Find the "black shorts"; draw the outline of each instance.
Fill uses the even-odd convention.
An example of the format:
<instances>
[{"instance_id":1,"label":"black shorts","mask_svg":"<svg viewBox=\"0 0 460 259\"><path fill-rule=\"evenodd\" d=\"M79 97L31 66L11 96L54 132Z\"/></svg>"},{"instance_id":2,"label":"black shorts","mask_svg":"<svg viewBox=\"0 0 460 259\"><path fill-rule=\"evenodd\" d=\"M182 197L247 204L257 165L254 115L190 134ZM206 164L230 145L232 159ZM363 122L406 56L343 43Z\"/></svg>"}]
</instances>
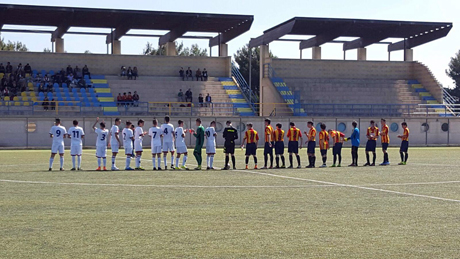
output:
<instances>
[{"instance_id":1,"label":"black shorts","mask_svg":"<svg viewBox=\"0 0 460 259\"><path fill-rule=\"evenodd\" d=\"M234 154L235 152L235 145L234 141L233 143L228 143L227 141L224 145L224 153L227 154Z\"/></svg>"},{"instance_id":2,"label":"black shorts","mask_svg":"<svg viewBox=\"0 0 460 259\"><path fill-rule=\"evenodd\" d=\"M388 149L389 143L382 143L382 150L386 151Z\"/></svg>"},{"instance_id":3,"label":"black shorts","mask_svg":"<svg viewBox=\"0 0 460 259\"><path fill-rule=\"evenodd\" d=\"M269 142L265 142L264 149L264 155L267 154L273 154L273 146L274 146L273 142L271 143L272 145L270 148L270 144Z\"/></svg>"},{"instance_id":4,"label":"black shorts","mask_svg":"<svg viewBox=\"0 0 460 259\"><path fill-rule=\"evenodd\" d=\"M404 140L404 141L401 142L400 152L408 152L409 144L409 142Z\"/></svg>"},{"instance_id":5,"label":"black shorts","mask_svg":"<svg viewBox=\"0 0 460 259\"><path fill-rule=\"evenodd\" d=\"M341 155L341 151L342 149L343 143L336 143L333 148L333 155Z\"/></svg>"},{"instance_id":6,"label":"black shorts","mask_svg":"<svg viewBox=\"0 0 460 259\"><path fill-rule=\"evenodd\" d=\"M288 153L293 153L298 154L298 149L299 151L298 145L298 141L289 141L288 144Z\"/></svg>"},{"instance_id":7,"label":"black shorts","mask_svg":"<svg viewBox=\"0 0 460 259\"><path fill-rule=\"evenodd\" d=\"M376 150L376 140L368 140L366 144L366 152L375 152Z\"/></svg>"},{"instance_id":8,"label":"black shorts","mask_svg":"<svg viewBox=\"0 0 460 259\"><path fill-rule=\"evenodd\" d=\"M246 151L245 155L247 156L250 155L254 155L255 157L256 153L257 147L256 143L250 143L246 145Z\"/></svg>"},{"instance_id":9,"label":"black shorts","mask_svg":"<svg viewBox=\"0 0 460 259\"><path fill-rule=\"evenodd\" d=\"M314 154L315 152L316 142L314 141L310 141L308 142L307 153L310 154Z\"/></svg>"},{"instance_id":10,"label":"black shorts","mask_svg":"<svg viewBox=\"0 0 460 259\"><path fill-rule=\"evenodd\" d=\"M284 153L284 141L278 141L276 142L275 143L275 154L278 155L283 155Z\"/></svg>"},{"instance_id":11,"label":"black shorts","mask_svg":"<svg viewBox=\"0 0 460 259\"><path fill-rule=\"evenodd\" d=\"M320 150L321 156L326 156L327 154L327 149L322 149Z\"/></svg>"}]
</instances>

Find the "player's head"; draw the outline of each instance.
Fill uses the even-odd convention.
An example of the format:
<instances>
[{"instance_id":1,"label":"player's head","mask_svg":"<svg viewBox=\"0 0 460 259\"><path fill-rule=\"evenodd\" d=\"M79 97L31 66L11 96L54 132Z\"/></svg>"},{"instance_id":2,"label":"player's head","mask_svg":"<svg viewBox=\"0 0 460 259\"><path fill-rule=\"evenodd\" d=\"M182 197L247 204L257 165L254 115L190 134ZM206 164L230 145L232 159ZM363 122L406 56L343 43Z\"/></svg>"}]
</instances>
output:
<instances>
[{"instance_id":1,"label":"player's head","mask_svg":"<svg viewBox=\"0 0 460 259\"><path fill-rule=\"evenodd\" d=\"M55 124L58 125L60 125L61 122L59 118L56 118L55 120Z\"/></svg>"},{"instance_id":2,"label":"player's head","mask_svg":"<svg viewBox=\"0 0 460 259\"><path fill-rule=\"evenodd\" d=\"M290 122L290 127L295 127L295 123L294 122Z\"/></svg>"},{"instance_id":3,"label":"player's head","mask_svg":"<svg viewBox=\"0 0 460 259\"><path fill-rule=\"evenodd\" d=\"M135 125L133 124L131 124L130 127L133 131L135 129Z\"/></svg>"},{"instance_id":4,"label":"player's head","mask_svg":"<svg viewBox=\"0 0 460 259\"><path fill-rule=\"evenodd\" d=\"M100 128L103 129L105 129L106 125L105 122L101 122L100 124Z\"/></svg>"},{"instance_id":5,"label":"player's head","mask_svg":"<svg viewBox=\"0 0 460 259\"><path fill-rule=\"evenodd\" d=\"M153 123L153 126L157 126L158 124L158 120L156 119L154 119L152 123Z\"/></svg>"},{"instance_id":6,"label":"player's head","mask_svg":"<svg viewBox=\"0 0 460 259\"><path fill-rule=\"evenodd\" d=\"M375 121L373 120L371 120L370 123L371 126L374 126L375 125Z\"/></svg>"},{"instance_id":7,"label":"player's head","mask_svg":"<svg viewBox=\"0 0 460 259\"><path fill-rule=\"evenodd\" d=\"M142 119L138 120L138 121L137 125L141 127L144 126L144 121L145 120Z\"/></svg>"},{"instance_id":8,"label":"player's head","mask_svg":"<svg viewBox=\"0 0 460 259\"><path fill-rule=\"evenodd\" d=\"M227 126L230 126L231 125L231 121L229 119L226 123Z\"/></svg>"},{"instance_id":9,"label":"player's head","mask_svg":"<svg viewBox=\"0 0 460 259\"><path fill-rule=\"evenodd\" d=\"M321 129L324 130L326 129L326 125L323 123L321 123L320 126Z\"/></svg>"},{"instance_id":10,"label":"player's head","mask_svg":"<svg viewBox=\"0 0 460 259\"><path fill-rule=\"evenodd\" d=\"M333 130L331 129L329 129L327 130L329 134L331 134Z\"/></svg>"},{"instance_id":11,"label":"player's head","mask_svg":"<svg viewBox=\"0 0 460 259\"><path fill-rule=\"evenodd\" d=\"M216 122L215 121L211 121L210 126L211 127L215 127L216 126Z\"/></svg>"},{"instance_id":12,"label":"player's head","mask_svg":"<svg viewBox=\"0 0 460 259\"><path fill-rule=\"evenodd\" d=\"M125 122L126 128L130 128L131 124L132 124L131 121L130 122L129 120Z\"/></svg>"},{"instance_id":13,"label":"player's head","mask_svg":"<svg viewBox=\"0 0 460 259\"><path fill-rule=\"evenodd\" d=\"M169 116L165 116L164 121L166 122L164 123L169 123L170 121L170 117Z\"/></svg>"},{"instance_id":14,"label":"player's head","mask_svg":"<svg viewBox=\"0 0 460 259\"><path fill-rule=\"evenodd\" d=\"M271 124L271 120L268 118L267 118L263 121L265 121L265 126L267 126Z\"/></svg>"},{"instance_id":15,"label":"player's head","mask_svg":"<svg viewBox=\"0 0 460 259\"><path fill-rule=\"evenodd\" d=\"M78 121L76 120L74 120L73 123L74 126L78 126Z\"/></svg>"},{"instance_id":16,"label":"player's head","mask_svg":"<svg viewBox=\"0 0 460 259\"><path fill-rule=\"evenodd\" d=\"M358 124L355 120L354 122L353 120L352 125L355 129L356 128Z\"/></svg>"},{"instance_id":17,"label":"player's head","mask_svg":"<svg viewBox=\"0 0 460 259\"><path fill-rule=\"evenodd\" d=\"M407 128L407 123L406 122L402 122L401 125L404 129Z\"/></svg>"},{"instance_id":18,"label":"player's head","mask_svg":"<svg viewBox=\"0 0 460 259\"><path fill-rule=\"evenodd\" d=\"M115 121L115 125L117 125L117 126L121 124L121 122L120 118L116 118Z\"/></svg>"},{"instance_id":19,"label":"player's head","mask_svg":"<svg viewBox=\"0 0 460 259\"><path fill-rule=\"evenodd\" d=\"M247 123L246 125L248 130L252 129L253 125L252 123Z\"/></svg>"},{"instance_id":20,"label":"player's head","mask_svg":"<svg viewBox=\"0 0 460 259\"><path fill-rule=\"evenodd\" d=\"M313 127L313 122L312 121L308 121L307 124L308 129L309 128Z\"/></svg>"},{"instance_id":21,"label":"player's head","mask_svg":"<svg viewBox=\"0 0 460 259\"><path fill-rule=\"evenodd\" d=\"M202 122L200 118L197 118L196 121L196 126L200 126Z\"/></svg>"},{"instance_id":22,"label":"player's head","mask_svg":"<svg viewBox=\"0 0 460 259\"><path fill-rule=\"evenodd\" d=\"M182 127L184 122L182 120L178 120L178 123L179 127Z\"/></svg>"},{"instance_id":23,"label":"player's head","mask_svg":"<svg viewBox=\"0 0 460 259\"><path fill-rule=\"evenodd\" d=\"M386 120L383 118L381 118L381 125L386 125Z\"/></svg>"},{"instance_id":24,"label":"player's head","mask_svg":"<svg viewBox=\"0 0 460 259\"><path fill-rule=\"evenodd\" d=\"M279 130L280 129L282 128L282 124L281 123L277 123L276 126Z\"/></svg>"}]
</instances>

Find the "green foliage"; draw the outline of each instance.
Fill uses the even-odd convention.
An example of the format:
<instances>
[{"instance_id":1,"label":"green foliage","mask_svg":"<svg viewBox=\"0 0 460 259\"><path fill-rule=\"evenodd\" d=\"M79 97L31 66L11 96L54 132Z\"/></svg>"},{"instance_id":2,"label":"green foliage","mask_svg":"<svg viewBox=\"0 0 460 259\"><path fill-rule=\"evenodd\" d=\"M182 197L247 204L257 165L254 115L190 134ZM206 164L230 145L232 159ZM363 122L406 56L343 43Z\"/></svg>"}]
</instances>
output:
<instances>
[{"instance_id":1,"label":"green foliage","mask_svg":"<svg viewBox=\"0 0 460 259\"><path fill-rule=\"evenodd\" d=\"M188 47L184 47L183 41L179 43L175 41L176 51L177 49L178 56L208 56L207 49L203 49L199 48L198 44L193 44L190 48ZM153 47L153 43L147 42L146 46L143 51L144 56L145 55L166 55L166 51L165 46L162 46L158 48Z\"/></svg>"},{"instance_id":2,"label":"green foliage","mask_svg":"<svg viewBox=\"0 0 460 259\"><path fill-rule=\"evenodd\" d=\"M44 48L43 52L49 53L52 52L49 48Z\"/></svg>"},{"instance_id":3,"label":"green foliage","mask_svg":"<svg viewBox=\"0 0 460 259\"><path fill-rule=\"evenodd\" d=\"M457 98L457 103L460 103L460 55L460 51L458 51L455 56L451 58L448 69L446 70L446 74L452 79L455 85L455 87L451 89L450 88L446 88L447 91L453 96Z\"/></svg>"},{"instance_id":4,"label":"green foliage","mask_svg":"<svg viewBox=\"0 0 460 259\"><path fill-rule=\"evenodd\" d=\"M28 49L24 43L18 41L16 42L9 41L6 43L2 37L0 40L0 50L3 51L20 51L24 52L28 51Z\"/></svg>"}]
</instances>

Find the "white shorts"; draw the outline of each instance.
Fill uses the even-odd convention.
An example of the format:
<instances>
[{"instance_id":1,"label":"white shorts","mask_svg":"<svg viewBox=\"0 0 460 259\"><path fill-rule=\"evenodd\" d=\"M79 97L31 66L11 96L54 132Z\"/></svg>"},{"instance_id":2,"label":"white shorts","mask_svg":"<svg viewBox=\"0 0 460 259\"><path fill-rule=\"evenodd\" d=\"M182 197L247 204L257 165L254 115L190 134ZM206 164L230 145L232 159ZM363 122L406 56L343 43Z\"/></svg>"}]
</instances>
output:
<instances>
[{"instance_id":1,"label":"white shorts","mask_svg":"<svg viewBox=\"0 0 460 259\"><path fill-rule=\"evenodd\" d=\"M53 143L52 146L51 153L55 154L60 153L58 154L63 154L64 152L64 143Z\"/></svg>"},{"instance_id":2,"label":"white shorts","mask_svg":"<svg viewBox=\"0 0 460 259\"><path fill-rule=\"evenodd\" d=\"M177 148L176 152L179 154L182 154L187 153L187 147L185 146L178 146L180 147L175 147Z\"/></svg>"},{"instance_id":3,"label":"white shorts","mask_svg":"<svg viewBox=\"0 0 460 259\"><path fill-rule=\"evenodd\" d=\"M131 147L125 147L125 154L128 155L132 155L133 151L133 148Z\"/></svg>"},{"instance_id":4,"label":"white shorts","mask_svg":"<svg viewBox=\"0 0 460 259\"><path fill-rule=\"evenodd\" d=\"M71 145L71 147L70 152L71 156L75 156L76 155L81 156L82 154L82 146L81 144L79 145Z\"/></svg>"},{"instance_id":5,"label":"white shorts","mask_svg":"<svg viewBox=\"0 0 460 259\"><path fill-rule=\"evenodd\" d=\"M164 141L163 146L162 148L163 152L169 152L167 151L173 152L175 151L174 146L172 142L165 142Z\"/></svg>"},{"instance_id":6,"label":"white shorts","mask_svg":"<svg viewBox=\"0 0 460 259\"><path fill-rule=\"evenodd\" d=\"M113 143L111 143L111 149L112 153L118 153L119 151L119 143L117 142Z\"/></svg>"},{"instance_id":7,"label":"white shorts","mask_svg":"<svg viewBox=\"0 0 460 259\"><path fill-rule=\"evenodd\" d=\"M98 146L100 147L96 147L96 157L103 157L103 158L107 156L107 146Z\"/></svg>"},{"instance_id":8,"label":"white shorts","mask_svg":"<svg viewBox=\"0 0 460 259\"><path fill-rule=\"evenodd\" d=\"M214 154L216 153L216 149L215 145L208 145L210 146L206 146L206 153L208 154L212 153Z\"/></svg>"},{"instance_id":9,"label":"white shorts","mask_svg":"<svg viewBox=\"0 0 460 259\"><path fill-rule=\"evenodd\" d=\"M153 146L151 149L152 154L160 154L162 151L162 147L160 146Z\"/></svg>"},{"instance_id":10,"label":"white shorts","mask_svg":"<svg viewBox=\"0 0 460 259\"><path fill-rule=\"evenodd\" d=\"M142 141L140 140L136 140L134 143L134 148L135 152L139 152L143 151L142 146Z\"/></svg>"}]
</instances>

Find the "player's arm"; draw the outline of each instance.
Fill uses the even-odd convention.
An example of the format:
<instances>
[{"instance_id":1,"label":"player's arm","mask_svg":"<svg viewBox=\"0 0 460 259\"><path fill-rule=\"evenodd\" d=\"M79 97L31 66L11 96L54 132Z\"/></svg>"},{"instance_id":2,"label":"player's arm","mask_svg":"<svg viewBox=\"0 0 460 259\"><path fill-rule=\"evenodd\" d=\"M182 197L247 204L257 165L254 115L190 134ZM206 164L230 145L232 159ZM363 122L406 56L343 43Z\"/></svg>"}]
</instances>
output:
<instances>
[{"instance_id":1,"label":"player's arm","mask_svg":"<svg viewBox=\"0 0 460 259\"><path fill-rule=\"evenodd\" d=\"M93 124L92 128L95 132L96 129L96 126L99 121L99 117L97 117L96 120L97 121Z\"/></svg>"},{"instance_id":2,"label":"player's arm","mask_svg":"<svg viewBox=\"0 0 460 259\"><path fill-rule=\"evenodd\" d=\"M243 148L246 142L247 138L246 133L245 136L243 139L241 146Z\"/></svg>"},{"instance_id":3,"label":"player's arm","mask_svg":"<svg viewBox=\"0 0 460 259\"><path fill-rule=\"evenodd\" d=\"M238 137L238 132L235 128L233 135L234 133L234 140L236 140L240 137Z\"/></svg>"}]
</instances>

